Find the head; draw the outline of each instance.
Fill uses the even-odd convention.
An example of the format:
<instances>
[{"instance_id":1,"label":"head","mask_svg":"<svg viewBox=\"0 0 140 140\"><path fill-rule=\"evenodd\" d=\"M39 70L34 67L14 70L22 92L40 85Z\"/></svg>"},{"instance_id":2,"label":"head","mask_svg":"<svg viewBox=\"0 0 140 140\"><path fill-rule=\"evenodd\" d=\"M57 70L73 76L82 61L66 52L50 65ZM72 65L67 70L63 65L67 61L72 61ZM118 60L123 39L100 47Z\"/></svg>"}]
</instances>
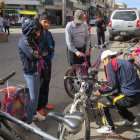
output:
<instances>
[{"instance_id":1,"label":"head","mask_svg":"<svg viewBox=\"0 0 140 140\"><path fill-rule=\"evenodd\" d=\"M44 30L48 29L48 27L49 27L51 22L51 18L49 14L47 12L43 12L40 19L40 23L42 24Z\"/></svg>"},{"instance_id":2,"label":"head","mask_svg":"<svg viewBox=\"0 0 140 140\"><path fill-rule=\"evenodd\" d=\"M77 26L81 26L81 25L84 21L84 12L81 10L76 10L74 14L74 18L73 16L74 20L74 22Z\"/></svg>"},{"instance_id":3,"label":"head","mask_svg":"<svg viewBox=\"0 0 140 140\"><path fill-rule=\"evenodd\" d=\"M111 50L107 50L103 52L101 56L101 59L105 67L106 66L107 66L110 61L114 58L116 57L117 53L118 52L112 52Z\"/></svg>"},{"instance_id":4,"label":"head","mask_svg":"<svg viewBox=\"0 0 140 140\"><path fill-rule=\"evenodd\" d=\"M101 16L98 16L97 19L97 21L101 21L102 17L101 19Z\"/></svg>"},{"instance_id":5,"label":"head","mask_svg":"<svg viewBox=\"0 0 140 140\"><path fill-rule=\"evenodd\" d=\"M26 37L30 37L29 36L34 39L36 39L40 36L40 32L42 28L42 25L40 24L41 23L36 20L31 20L27 22L26 21L23 25L22 23L22 29L23 33Z\"/></svg>"}]
</instances>

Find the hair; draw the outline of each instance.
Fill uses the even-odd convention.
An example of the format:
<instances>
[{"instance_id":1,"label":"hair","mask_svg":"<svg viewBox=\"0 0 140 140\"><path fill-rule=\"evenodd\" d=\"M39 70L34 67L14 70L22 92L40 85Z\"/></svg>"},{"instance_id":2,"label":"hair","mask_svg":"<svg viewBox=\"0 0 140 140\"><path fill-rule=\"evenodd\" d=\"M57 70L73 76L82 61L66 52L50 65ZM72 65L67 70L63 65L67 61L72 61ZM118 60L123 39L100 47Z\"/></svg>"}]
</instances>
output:
<instances>
[{"instance_id":1,"label":"hair","mask_svg":"<svg viewBox=\"0 0 140 140\"><path fill-rule=\"evenodd\" d=\"M116 55L111 55L107 57L111 59L116 58Z\"/></svg>"},{"instance_id":2,"label":"hair","mask_svg":"<svg viewBox=\"0 0 140 140\"><path fill-rule=\"evenodd\" d=\"M45 12L43 12L40 18L42 20L46 20L51 21L51 17L49 13Z\"/></svg>"},{"instance_id":3,"label":"hair","mask_svg":"<svg viewBox=\"0 0 140 140\"><path fill-rule=\"evenodd\" d=\"M36 20L33 26L31 33L30 32L31 37L35 38L36 36L36 32L42 29L42 26L40 22Z\"/></svg>"}]
</instances>

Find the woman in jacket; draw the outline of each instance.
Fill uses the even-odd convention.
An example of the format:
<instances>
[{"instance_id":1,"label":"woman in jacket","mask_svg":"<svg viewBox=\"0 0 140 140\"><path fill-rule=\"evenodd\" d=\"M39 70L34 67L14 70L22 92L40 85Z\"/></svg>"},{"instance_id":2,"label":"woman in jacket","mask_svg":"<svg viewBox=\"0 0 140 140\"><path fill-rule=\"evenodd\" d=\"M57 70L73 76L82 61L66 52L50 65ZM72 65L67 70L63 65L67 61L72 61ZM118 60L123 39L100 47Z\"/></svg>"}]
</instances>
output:
<instances>
[{"instance_id":1,"label":"woman in jacket","mask_svg":"<svg viewBox=\"0 0 140 140\"><path fill-rule=\"evenodd\" d=\"M27 108L27 123L34 127L38 128L39 129L33 122L33 120L37 120L42 121L46 119L44 118L46 117L42 116L36 112L38 101L40 85L40 74L42 70L44 67L44 62L43 57L47 55L47 53L46 52L42 52L38 44L38 37L40 36L40 32L42 28L41 24L36 20L31 20L27 22L23 24L22 23L22 27L23 37L20 38L18 46L19 48L19 52L22 63L22 68L24 73L24 77L26 80L29 90L30 95L30 99Z\"/></svg>"}]
</instances>

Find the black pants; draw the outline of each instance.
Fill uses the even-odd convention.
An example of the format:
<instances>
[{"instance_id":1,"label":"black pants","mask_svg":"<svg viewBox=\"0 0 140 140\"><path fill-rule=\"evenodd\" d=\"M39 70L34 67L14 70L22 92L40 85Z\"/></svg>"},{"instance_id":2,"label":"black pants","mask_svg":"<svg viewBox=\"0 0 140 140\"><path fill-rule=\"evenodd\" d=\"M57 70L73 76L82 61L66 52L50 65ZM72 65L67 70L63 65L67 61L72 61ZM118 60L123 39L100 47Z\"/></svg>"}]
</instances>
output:
<instances>
[{"instance_id":1,"label":"black pants","mask_svg":"<svg viewBox=\"0 0 140 140\"><path fill-rule=\"evenodd\" d=\"M75 64L82 64L85 60L85 58L83 57L77 57L77 55L67 48L67 57L69 66L71 66ZM85 48L76 48L77 50L83 53L85 53ZM86 58L88 62L89 66L91 66L90 60L90 56L86 56Z\"/></svg>"},{"instance_id":2,"label":"black pants","mask_svg":"<svg viewBox=\"0 0 140 140\"><path fill-rule=\"evenodd\" d=\"M98 101L98 107L101 114L103 118L102 117L103 123L103 124L110 128L111 129L115 129L114 124L112 120L109 112L109 108L116 108L118 112L122 117L124 119L128 119L126 120L132 121L136 118L135 117L127 108L136 106L137 105L140 103L140 93L135 94L137 95L131 96L126 96L122 94L118 95L119 94L113 94L113 95L101 98Z\"/></svg>"},{"instance_id":3,"label":"black pants","mask_svg":"<svg viewBox=\"0 0 140 140\"><path fill-rule=\"evenodd\" d=\"M8 32L8 36L10 34L9 30L9 26L5 26L5 34L7 29Z\"/></svg>"},{"instance_id":4,"label":"black pants","mask_svg":"<svg viewBox=\"0 0 140 140\"><path fill-rule=\"evenodd\" d=\"M49 78L45 79L42 77L41 76L42 83L40 89L39 98L38 102L38 106L37 110L39 110L43 107L48 103L49 88L49 87L51 76L51 69L52 65L51 60L49 61L47 61L48 71L48 77Z\"/></svg>"},{"instance_id":5,"label":"black pants","mask_svg":"<svg viewBox=\"0 0 140 140\"><path fill-rule=\"evenodd\" d=\"M97 32L98 44L99 45L104 44L105 40L105 35L103 31L101 32ZM102 38L102 42L101 44L101 40Z\"/></svg>"}]
</instances>

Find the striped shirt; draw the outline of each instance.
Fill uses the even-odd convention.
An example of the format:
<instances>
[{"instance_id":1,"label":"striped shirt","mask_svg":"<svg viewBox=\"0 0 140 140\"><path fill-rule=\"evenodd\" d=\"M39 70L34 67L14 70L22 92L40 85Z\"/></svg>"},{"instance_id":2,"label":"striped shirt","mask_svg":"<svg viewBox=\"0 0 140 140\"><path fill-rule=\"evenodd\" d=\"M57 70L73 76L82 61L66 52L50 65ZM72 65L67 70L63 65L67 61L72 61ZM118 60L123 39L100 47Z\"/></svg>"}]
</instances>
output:
<instances>
[{"instance_id":1,"label":"striped shirt","mask_svg":"<svg viewBox=\"0 0 140 140\"><path fill-rule=\"evenodd\" d=\"M77 53L77 49L75 48L83 48L85 44L86 50L89 50L90 44L89 39L89 35L88 30L85 24L81 24L81 26L78 26L72 21L68 23L66 27L65 34L66 39L66 43L68 47L68 49L70 49L73 53Z\"/></svg>"}]
</instances>

